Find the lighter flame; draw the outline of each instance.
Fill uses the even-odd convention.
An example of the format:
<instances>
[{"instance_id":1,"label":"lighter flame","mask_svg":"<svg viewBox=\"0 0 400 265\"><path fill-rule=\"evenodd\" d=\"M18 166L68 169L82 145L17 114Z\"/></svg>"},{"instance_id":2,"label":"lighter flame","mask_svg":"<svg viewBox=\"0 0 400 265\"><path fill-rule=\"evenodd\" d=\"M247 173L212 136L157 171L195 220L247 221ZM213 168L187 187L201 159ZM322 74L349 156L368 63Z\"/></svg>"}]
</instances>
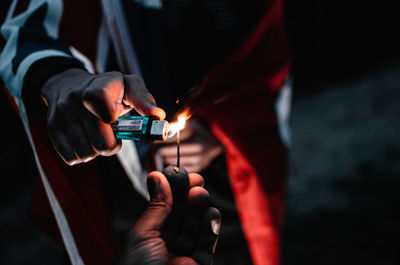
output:
<instances>
[{"instance_id":1,"label":"lighter flame","mask_svg":"<svg viewBox=\"0 0 400 265\"><path fill-rule=\"evenodd\" d=\"M191 116L191 115L188 110L186 110L184 111L178 115L177 120L177 121L170 123L169 126L168 138L170 138L174 136L177 132L185 128L186 124L186 122Z\"/></svg>"}]
</instances>

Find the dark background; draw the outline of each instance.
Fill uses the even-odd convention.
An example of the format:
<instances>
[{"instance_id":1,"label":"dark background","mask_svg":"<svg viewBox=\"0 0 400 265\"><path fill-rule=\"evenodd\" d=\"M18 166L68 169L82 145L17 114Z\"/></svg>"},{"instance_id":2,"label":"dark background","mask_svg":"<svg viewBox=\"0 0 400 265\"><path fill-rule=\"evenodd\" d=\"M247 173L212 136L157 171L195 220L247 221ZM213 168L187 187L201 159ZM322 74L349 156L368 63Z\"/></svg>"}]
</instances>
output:
<instances>
[{"instance_id":1,"label":"dark background","mask_svg":"<svg viewBox=\"0 0 400 265\"><path fill-rule=\"evenodd\" d=\"M286 215L283 243L283 265L312 264L400 264L399 244L400 232L399 196L400 180L400 142L399 138L400 120L400 40L400 23L399 8L394 1L366 1L322 0L308 1L286 0L286 22L293 60L293 88L291 168L288 185ZM2 136L3 142L0 154L0 177L2 181L0 197L0 262L13 259L18 264L26 264L26 258L39 253L48 252L48 264L66 254L50 240L36 233L29 222L30 200L35 169L30 149L20 123L2 92L0 104L3 119ZM8 1L2 1L0 5L1 17L5 11L3 7ZM30 264L43 264L40 259L30 260Z\"/></svg>"},{"instance_id":2,"label":"dark background","mask_svg":"<svg viewBox=\"0 0 400 265\"><path fill-rule=\"evenodd\" d=\"M292 127L291 170L288 185L286 215L283 242L283 265L312 264L400 264L399 240L400 236L399 192L400 176L400 44L398 36L400 23L399 8L394 1L345 1L341 0L309 1L286 0L286 13L287 27L293 58L293 85L294 91L291 123Z\"/></svg>"},{"instance_id":3,"label":"dark background","mask_svg":"<svg viewBox=\"0 0 400 265\"><path fill-rule=\"evenodd\" d=\"M400 58L398 30L400 25L399 6L395 1L386 0L378 1L315 0L305 1L285 0L286 6L286 26L292 50L293 62L293 74L295 78L296 92L313 89L333 82L354 79L357 75L364 74L373 69L398 62Z\"/></svg>"}]
</instances>

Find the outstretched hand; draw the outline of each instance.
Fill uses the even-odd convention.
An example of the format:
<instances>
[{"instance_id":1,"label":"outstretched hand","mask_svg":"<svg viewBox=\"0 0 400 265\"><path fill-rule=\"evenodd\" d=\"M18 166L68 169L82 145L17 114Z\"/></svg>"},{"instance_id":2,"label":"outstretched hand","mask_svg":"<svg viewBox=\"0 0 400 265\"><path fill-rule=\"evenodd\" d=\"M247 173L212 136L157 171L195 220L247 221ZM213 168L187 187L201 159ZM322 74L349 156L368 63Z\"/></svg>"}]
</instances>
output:
<instances>
[{"instance_id":1,"label":"outstretched hand","mask_svg":"<svg viewBox=\"0 0 400 265\"><path fill-rule=\"evenodd\" d=\"M157 106L153 97L147 90L143 80L135 75L124 75L118 72L110 72L94 75L80 69L69 69L50 78L41 88L41 95L48 107L47 121L50 137L56 149L65 162L70 165L89 161L99 155L113 155L121 149L121 141L116 139L109 124L117 120L119 116L127 113L134 108L139 114L155 116L161 120L165 119L165 112Z\"/></svg>"},{"instance_id":2,"label":"outstretched hand","mask_svg":"<svg viewBox=\"0 0 400 265\"><path fill-rule=\"evenodd\" d=\"M173 199L170 186L165 176L159 172L151 172L148 177L148 186L151 198L148 207L130 232L123 247L120 250L113 262L113 265L193 265L198 264L203 265L207 265L211 264L219 232L221 221L221 216L217 209L209 207L209 194L203 187L203 179L199 174L193 173L189 174L189 183L190 189L188 195L186 207L177 209L173 207Z\"/></svg>"}]
</instances>

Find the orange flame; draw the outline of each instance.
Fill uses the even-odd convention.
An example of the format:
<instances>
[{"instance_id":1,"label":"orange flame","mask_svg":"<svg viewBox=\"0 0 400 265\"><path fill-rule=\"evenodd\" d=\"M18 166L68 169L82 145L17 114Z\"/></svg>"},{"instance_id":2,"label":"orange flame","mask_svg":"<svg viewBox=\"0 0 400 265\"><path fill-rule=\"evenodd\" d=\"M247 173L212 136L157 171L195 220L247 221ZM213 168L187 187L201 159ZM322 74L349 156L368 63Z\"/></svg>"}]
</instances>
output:
<instances>
[{"instance_id":1,"label":"orange flame","mask_svg":"<svg viewBox=\"0 0 400 265\"><path fill-rule=\"evenodd\" d=\"M191 116L189 109L186 109L177 115L177 121L173 122L168 125L170 126L169 129L168 138L172 137L179 131L185 128L186 124L186 122Z\"/></svg>"}]
</instances>

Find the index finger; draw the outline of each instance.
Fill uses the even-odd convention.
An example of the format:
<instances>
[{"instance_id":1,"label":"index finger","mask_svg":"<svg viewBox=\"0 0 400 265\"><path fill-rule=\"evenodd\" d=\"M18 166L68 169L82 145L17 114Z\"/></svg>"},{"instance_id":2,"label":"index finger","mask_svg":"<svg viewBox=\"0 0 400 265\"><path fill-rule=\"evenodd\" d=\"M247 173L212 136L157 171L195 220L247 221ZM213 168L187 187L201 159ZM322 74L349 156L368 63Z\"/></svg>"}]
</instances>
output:
<instances>
[{"instance_id":1,"label":"index finger","mask_svg":"<svg viewBox=\"0 0 400 265\"><path fill-rule=\"evenodd\" d=\"M159 120L164 120L166 115L165 111L157 106L154 98L148 91L142 78L136 75L124 75L125 87L125 95L123 100L124 104L125 104L135 109L140 115L146 116L156 116Z\"/></svg>"}]
</instances>

